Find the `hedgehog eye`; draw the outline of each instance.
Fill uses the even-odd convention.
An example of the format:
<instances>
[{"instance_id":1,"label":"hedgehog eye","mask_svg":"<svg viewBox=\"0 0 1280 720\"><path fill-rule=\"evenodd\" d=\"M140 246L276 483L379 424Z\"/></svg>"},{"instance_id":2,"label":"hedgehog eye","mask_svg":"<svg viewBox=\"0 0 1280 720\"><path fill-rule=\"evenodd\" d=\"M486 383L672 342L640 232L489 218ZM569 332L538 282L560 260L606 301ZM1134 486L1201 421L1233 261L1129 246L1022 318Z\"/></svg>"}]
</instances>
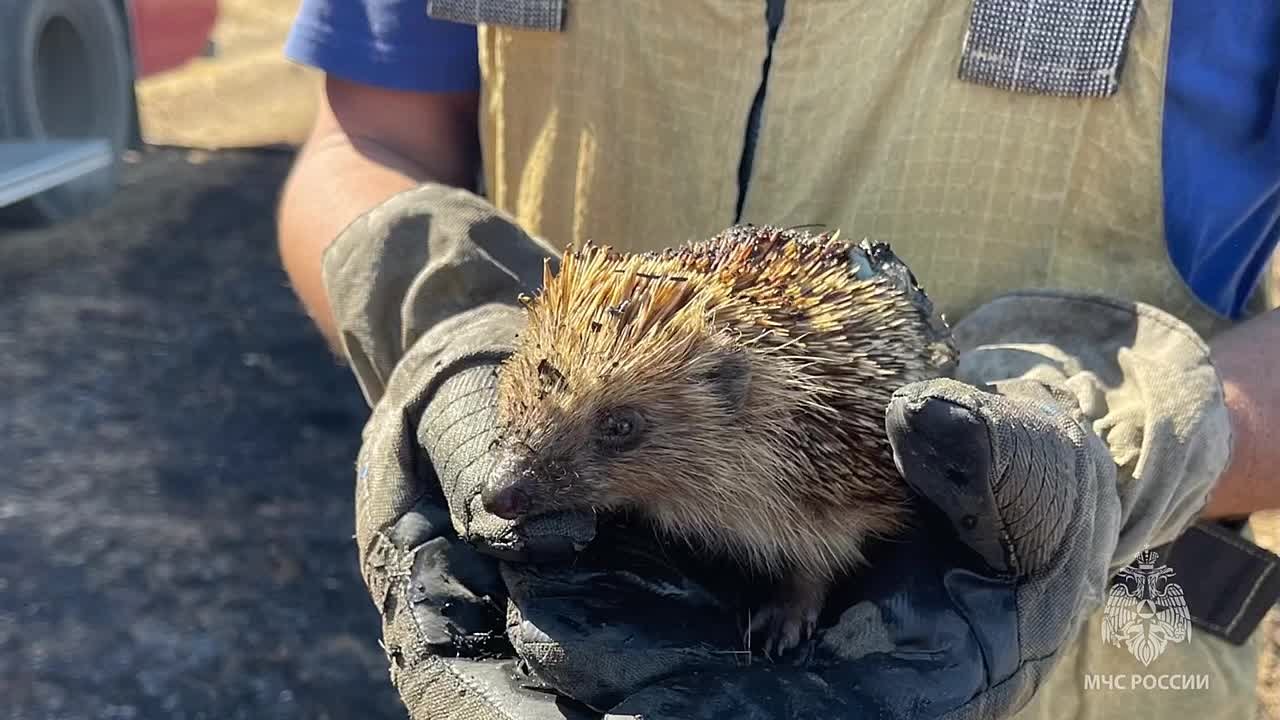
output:
<instances>
[{"instance_id":1,"label":"hedgehog eye","mask_svg":"<svg viewBox=\"0 0 1280 720\"><path fill-rule=\"evenodd\" d=\"M599 439L602 446L613 451L623 451L634 448L638 443L643 433L643 419L639 413L629 408L617 408L604 414L599 425Z\"/></svg>"}]
</instances>

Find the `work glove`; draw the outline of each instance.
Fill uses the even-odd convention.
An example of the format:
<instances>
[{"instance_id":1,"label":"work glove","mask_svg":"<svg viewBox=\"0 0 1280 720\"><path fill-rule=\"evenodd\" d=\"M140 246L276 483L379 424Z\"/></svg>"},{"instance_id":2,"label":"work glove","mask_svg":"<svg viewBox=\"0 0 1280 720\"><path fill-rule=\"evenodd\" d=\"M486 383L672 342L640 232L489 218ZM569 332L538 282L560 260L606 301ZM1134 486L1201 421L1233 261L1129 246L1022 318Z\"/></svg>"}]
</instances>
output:
<instances>
[{"instance_id":1,"label":"work glove","mask_svg":"<svg viewBox=\"0 0 1280 720\"><path fill-rule=\"evenodd\" d=\"M549 246L527 234L480 197L461 189L430 184L396 195L351 223L324 253L322 275L338 331L340 349L373 413L365 425L356 471L355 526L362 575L383 620L383 643L393 679L414 716L440 717L432 703L440 697L463 718L468 702L453 696L477 689L476 673L503 675L478 658L512 655L503 628L506 602L497 560L557 557L582 546L595 534L594 518L587 514L550 515L520 525L485 512L478 498L493 462L488 450L494 434L497 368L524 322L516 297L541 285L544 261L557 255ZM472 692L472 702L483 703L484 692Z\"/></svg>"},{"instance_id":2,"label":"work glove","mask_svg":"<svg viewBox=\"0 0 1280 720\"><path fill-rule=\"evenodd\" d=\"M485 512L478 496L493 468L490 446L495 438L497 368L512 348L525 319L516 297L541 285L544 260L556 257L552 249L524 232L480 197L461 189L431 184L396 196L354 221L324 253L324 276L343 351L368 403L379 410L367 430L357 511L359 532L386 529L426 492L441 494L457 534L471 545L494 556L520 559L569 553L591 540L595 520L587 513L551 515L520 525ZM388 485L379 484L389 462L405 476ZM397 415L407 412L414 416L412 424L400 427Z\"/></svg>"},{"instance_id":3,"label":"work glove","mask_svg":"<svg viewBox=\"0 0 1280 720\"><path fill-rule=\"evenodd\" d=\"M614 520L547 518L520 529L486 517L474 502L484 471L482 443L451 429L470 418L476 437L492 430L492 366L520 327L512 299L540 283L542 258L554 254L473 194L431 186L399 196L347 230L326 256L325 277L351 365L373 409L357 464L357 530L362 572L380 614L392 678L412 717L506 718L621 717L1002 717L1026 700L1088 608L1098 603L1106 577L1144 546L1173 537L1188 522L1225 459L1220 391L1202 345L1180 324L1148 308L1044 293L994 303L956 328L963 352L956 380L905 387L888 410L886 426L907 483L916 489L921 519L908 536L872 549L872 567L833 593L816 638L777 663L745 651L742 633L758 587L721 566ZM954 437L968 453L938 452ZM581 551L568 563L561 554L568 546Z\"/></svg>"}]
</instances>

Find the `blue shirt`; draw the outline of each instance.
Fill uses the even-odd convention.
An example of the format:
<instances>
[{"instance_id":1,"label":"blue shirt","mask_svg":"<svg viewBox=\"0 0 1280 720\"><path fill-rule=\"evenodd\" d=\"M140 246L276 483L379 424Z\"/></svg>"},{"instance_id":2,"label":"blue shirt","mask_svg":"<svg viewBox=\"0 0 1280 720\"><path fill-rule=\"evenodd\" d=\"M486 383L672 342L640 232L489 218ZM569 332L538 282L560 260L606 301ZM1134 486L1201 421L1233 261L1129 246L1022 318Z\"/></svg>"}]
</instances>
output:
<instances>
[{"instance_id":1,"label":"blue shirt","mask_svg":"<svg viewBox=\"0 0 1280 720\"><path fill-rule=\"evenodd\" d=\"M1170 259L1196 296L1208 307L1227 318L1238 319L1280 237L1280 3L1273 0L1176 0L1173 9L1163 122L1162 155L1165 233ZM441 92L475 90L480 86L475 27L428 18L424 0L303 0L285 47L290 58L353 81L400 90Z\"/></svg>"}]
</instances>

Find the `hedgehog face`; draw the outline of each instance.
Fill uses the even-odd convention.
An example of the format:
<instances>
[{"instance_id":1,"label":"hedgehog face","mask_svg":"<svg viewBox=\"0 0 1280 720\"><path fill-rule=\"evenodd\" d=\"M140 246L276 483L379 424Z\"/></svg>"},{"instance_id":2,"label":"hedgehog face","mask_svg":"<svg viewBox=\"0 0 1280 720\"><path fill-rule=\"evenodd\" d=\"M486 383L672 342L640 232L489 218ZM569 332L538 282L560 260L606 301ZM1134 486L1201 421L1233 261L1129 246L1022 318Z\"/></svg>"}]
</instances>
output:
<instances>
[{"instance_id":1,"label":"hedgehog face","mask_svg":"<svg viewBox=\"0 0 1280 720\"><path fill-rule=\"evenodd\" d=\"M708 470L704 465L715 460L715 454L698 450L705 443L725 449L742 443L742 412L749 398L750 374L746 353L705 335L682 350L662 357L643 344L616 347L605 363L585 364L571 342L545 354L525 345L502 367L500 391L501 466L481 498L490 512L511 519L557 510L590 509L599 511L652 508L671 496L686 497Z\"/></svg>"},{"instance_id":2,"label":"hedgehog face","mask_svg":"<svg viewBox=\"0 0 1280 720\"><path fill-rule=\"evenodd\" d=\"M799 407L816 403L807 395L817 386L800 367L814 359L790 348L792 330L801 334L841 332L834 318L800 309L806 293L821 298L843 274L844 251L785 244L771 237L745 243L728 236L705 246L665 253L621 255L605 247L591 245L564 256L557 276L546 266L542 291L526 300L527 322L516 349L500 371L499 414L503 463L482 498L490 512L510 519L560 509L645 508L660 519L721 518L751 505L715 479L733 477L759 490L806 471L802 433L794 420ZM768 260L776 246L783 259Z\"/></svg>"},{"instance_id":3,"label":"hedgehog face","mask_svg":"<svg viewBox=\"0 0 1280 720\"><path fill-rule=\"evenodd\" d=\"M927 316L931 311L905 268L894 268L873 245L859 245L857 251L834 236L813 236L770 228L736 228L703 242L658 253L621 254L593 244L565 254L554 278L548 264L538 296L524 299L528 324L498 376L499 466L481 497L488 511L511 520L561 510L637 510L667 534L749 554L750 561L775 570L799 563L820 574L859 555L855 545L832 547L835 540L891 530L907 499L884 435L883 412L896 385L933 376L955 359L955 348Z\"/></svg>"}]
</instances>

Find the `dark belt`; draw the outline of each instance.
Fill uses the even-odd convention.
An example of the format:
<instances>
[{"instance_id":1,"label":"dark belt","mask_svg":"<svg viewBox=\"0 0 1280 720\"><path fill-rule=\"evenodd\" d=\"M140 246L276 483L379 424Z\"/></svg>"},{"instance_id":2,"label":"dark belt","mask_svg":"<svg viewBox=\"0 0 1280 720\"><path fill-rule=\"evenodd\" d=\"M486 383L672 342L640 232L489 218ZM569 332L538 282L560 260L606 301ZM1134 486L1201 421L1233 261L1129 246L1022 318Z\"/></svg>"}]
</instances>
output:
<instances>
[{"instance_id":1,"label":"dark belt","mask_svg":"<svg viewBox=\"0 0 1280 720\"><path fill-rule=\"evenodd\" d=\"M1193 526L1173 542L1152 549L1161 564L1171 568L1184 596L1192 624L1208 633L1240 646L1251 636L1266 613L1280 598L1280 557L1246 539L1239 533L1246 522L1204 522Z\"/></svg>"}]
</instances>

